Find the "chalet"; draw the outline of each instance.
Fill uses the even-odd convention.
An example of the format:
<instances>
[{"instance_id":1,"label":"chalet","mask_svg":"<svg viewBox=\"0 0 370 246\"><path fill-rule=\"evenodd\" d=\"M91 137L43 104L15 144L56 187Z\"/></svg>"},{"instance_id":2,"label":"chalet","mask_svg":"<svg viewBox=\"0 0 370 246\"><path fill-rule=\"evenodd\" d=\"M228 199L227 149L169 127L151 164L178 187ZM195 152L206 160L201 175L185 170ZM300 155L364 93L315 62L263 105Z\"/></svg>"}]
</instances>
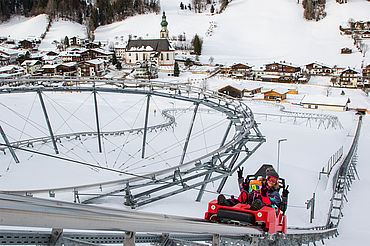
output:
<instances>
[{"instance_id":1,"label":"chalet","mask_svg":"<svg viewBox=\"0 0 370 246\"><path fill-rule=\"evenodd\" d=\"M0 77L4 78L5 77L16 77L23 76L25 73L25 69L22 67L14 65L7 65L9 66L0 67Z\"/></svg>"},{"instance_id":2,"label":"chalet","mask_svg":"<svg viewBox=\"0 0 370 246\"><path fill-rule=\"evenodd\" d=\"M353 51L349 48L342 48L341 50L341 54L351 54L352 52Z\"/></svg>"},{"instance_id":3,"label":"chalet","mask_svg":"<svg viewBox=\"0 0 370 246\"><path fill-rule=\"evenodd\" d=\"M369 38L370 38L370 31L366 31L362 33L362 38L366 39Z\"/></svg>"},{"instance_id":4,"label":"chalet","mask_svg":"<svg viewBox=\"0 0 370 246\"><path fill-rule=\"evenodd\" d=\"M261 93L262 89L262 86L258 86L254 85L246 84L244 87L243 93L244 91L244 96L252 97L256 94Z\"/></svg>"},{"instance_id":5,"label":"chalet","mask_svg":"<svg viewBox=\"0 0 370 246\"><path fill-rule=\"evenodd\" d=\"M370 64L368 65L367 66L363 68L362 73L363 79L365 80L369 80L370 82Z\"/></svg>"},{"instance_id":6,"label":"chalet","mask_svg":"<svg viewBox=\"0 0 370 246\"><path fill-rule=\"evenodd\" d=\"M69 41L69 46L81 46L83 42L83 41L80 37L76 36L74 36L68 39Z\"/></svg>"},{"instance_id":7,"label":"chalet","mask_svg":"<svg viewBox=\"0 0 370 246\"><path fill-rule=\"evenodd\" d=\"M256 70L256 79L259 80L271 82L293 82L297 81L300 76L301 78L301 69L300 67L285 63L276 63L266 64L264 69L261 73L260 71Z\"/></svg>"},{"instance_id":8,"label":"chalet","mask_svg":"<svg viewBox=\"0 0 370 246\"><path fill-rule=\"evenodd\" d=\"M88 49L97 49L101 47L101 43L91 42L88 43L83 46Z\"/></svg>"},{"instance_id":9,"label":"chalet","mask_svg":"<svg viewBox=\"0 0 370 246\"><path fill-rule=\"evenodd\" d=\"M80 50L67 50L69 51L64 51L60 53L60 55L62 62L66 63L69 62L78 62L82 60L81 55L79 51Z\"/></svg>"},{"instance_id":10,"label":"chalet","mask_svg":"<svg viewBox=\"0 0 370 246\"><path fill-rule=\"evenodd\" d=\"M0 66L4 66L9 65L10 61L9 56L5 55L0 53Z\"/></svg>"},{"instance_id":11,"label":"chalet","mask_svg":"<svg viewBox=\"0 0 370 246\"><path fill-rule=\"evenodd\" d=\"M0 54L4 55L8 57L9 57L9 64L13 64L17 62L17 59L19 55L19 51L18 53L16 50L4 48L2 47L0 47Z\"/></svg>"},{"instance_id":12,"label":"chalet","mask_svg":"<svg viewBox=\"0 0 370 246\"><path fill-rule=\"evenodd\" d=\"M77 68L77 76L82 77L91 77L102 76L105 72L105 61L101 59L95 59L93 60L85 61L78 63Z\"/></svg>"},{"instance_id":13,"label":"chalet","mask_svg":"<svg viewBox=\"0 0 370 246\"><path fill-rule=\"evenodd\" d=\"M156 63L146 62L144 62L142 63L136 67L133 74L135 78L146 79L153 79L158 78L158 67Z\"/></svg>"},{"instance_id":14,"label":"chalet","mask_svg":"<svg viewBox=\"0 0 370 246\"><path fill-rule=\"evenodd\" d=\"M259 80L267 82L279 82L281 78L281 76L277 75L269 75L261 74L257 76L257 80Z\"/></svg>"},{"instance_id":15,"label":"chalet","mask_svg":"<svg viewBox=\"0 0 370 246\"><path fill-rule=\"evenodd\" d=\"M333 73L333 69L325 65L317 63L312 63L305 65L305 70L306 70L308 74L315 75L326 75L331 74Z\"/></svg>"},{"instance_id":16,"label":"chalet","mask_svg":"<svg viewBox=\"0 0 370 246\"><path fill-rule=\"evenodd\" d=\"M121 46L115 46L114 51L115 49L115 54L117 58L123 60L125 57L125 47Z\"/></svg>"},{"instance_id":17,"label":"chalet","mask_svg":"<svg viewBox=\"0 0 370 246\"><path fill-rule=\"evenodd\" d=\"M28 49L33 49L34 45L34 43L28 40L21 40L23 41L19 41L19 48Z\"/></svg>"},{"instance_id":18,"label":"chalet","mask_svg":"<svg viewBox=\"0 0 370 246\"><path fill-rule=\"evenodd\" d=\"M251 71L252 67L253 66L246 65L239 63L237 64L235 64L231 66L231 70L234 71L238 71L247 72Z\"/></svg>"},{"instance_id":19,"label":"chalet","mask_svg":"<svg viewBox=\"0 0 370 246\"><path fill-rule=\"evenodd\" d=\"M361 74L358 72L352 69L349 68L343 71L342 72L339 77L339 82L340 86L346 86L357 87L357 83L358 83L361 77Z\"/></svg>"},{"instance_id":20,"label":"chalet","mask_svg":"<svg viewBox=\"0 0 370 246\"><path fill-rule=\"evenodd\" d=\"M62 58L58 53L51 51L49 52L48 52L42 57L42 61L47 64L58 64L62 63Z\"/></svg>"},{"instance_id":21,"label":"chalet","mask_svg":"<svg viewBox=\"0 0 370 246\"><path fill-rule=\"evenodd\" d=\"M53 51L49 51L44 55L51 56L58 56L59 54Z\"/></svg>"},{"instance_id":22,"label":"chalet","mask_svg":"<svg viewBox=\"0 0 370 246\"><path fill-rule=\"evenodd\" d=\"M284 89L272 89L274 90L269 90L265 92L263 92L264 96L264 100L271 101L278 101L285 100L287 95L289 91Z\"/></svg>"},{"instance_id":23,"label":"chalet","mask_svg":"<svg viewBox=\"0 0 370 246\"><path fill-rule=\"evenodd\" d=\"M57 74L57 67L60 65L58 64L46 64L42 66L41 69L40 68L42 74L48 76L52 76Z\"/></svg>"},{"instance_id":24,"label":"chalet","mask_svg":"<svg viewBox=\"0 0 370 246\"><path fill-rule=\"evenodd\" d=\"M240 78L244 78L252 75L252 66L250 66L239 63L240 64L235 64L231 66L231 67L227 69L227 74L228 74L234 77Z\"/></svg>"},{"instance_id":25,"label":"chalet","mask_svg":"<svg viewBox=\"0 0 370 246\"><path fill-rule=\"evenodd\" d=\"M56 70L57 74L65 76L75 76L77 71L77 63L73 62L68 62L70 63L59 64L56 68Z\"/></svg>"},{"instance_id":26,"label":"chalet","mask_svg":"<svg viewBox=\"0 0 370 246\"><path fill-rule=\"evenodd\" d=\"M244 86L240 85L228 85L219 89L218 90L219 93L225 94L232 97L237 98L242 98L244 95Z\"/></svg>"},{"instance_id":27,"label":"chalet","mask_svg":"<svg viewBox=\"0 0 370 246\"><path fill-rule=\"evenodd\" d=\"M304 108L311 109L327 110L336 111L346 111L348 107L349 99L346 97L331 97L312 95L308 95L303 98L301 102Z\"/></svg>"},{"instance_id":28,"label":"chalet","mask_svg":"<svg viewBox=\"0 0 370 246\"><path fill-rule=\"evenodd\" d=\"M25 60L21 65L25 70L27 74L36 75L34 74L38 73L42 66L42 63L38 60Z\"/></svg>"},{"instance_id":29,"label":"chalet","mask_svg":"<svg viewBox=\"0 0 370 246\"><path fill-rule=\"evenodd\" d=\"M286 73L292 74L296 73L300 73L301 72L301 68L300 67L285 63L278 63L274 62L276 63L266 64L265 66L265 70L266 72L275 73L281 73L279 74Z\"/></svg>"},{"instance_id":30,"label":"chalet","mask_svg":"<svg viewBox=\"0 0 370 246\"><path fill-rule=\"evenodd\" d=\"M86 60L99 59L110 60L112 57L113 53L111 52L107 52L101 49L86 49L88 50L83 50L79 51L80 57L81 55L81 60Z\"/></svg>"},{"instance_id":31,"label":"chalet","mask_svg":"<svg viewBox=\"0 0 370 246\"><path fill-rule=\"evenodd\" d=\"M165 12L163 12L162 20L161 24L160 39L145 39L129 40L126 47L125 56L125 60L126 64L133 65L137 63L141 63L145 61L154 62L159 66L173 66L175 61L175 51L172 47L168 40L168 33L167 26L168 24L166 20Z\"/></svg>"}]
</instances>

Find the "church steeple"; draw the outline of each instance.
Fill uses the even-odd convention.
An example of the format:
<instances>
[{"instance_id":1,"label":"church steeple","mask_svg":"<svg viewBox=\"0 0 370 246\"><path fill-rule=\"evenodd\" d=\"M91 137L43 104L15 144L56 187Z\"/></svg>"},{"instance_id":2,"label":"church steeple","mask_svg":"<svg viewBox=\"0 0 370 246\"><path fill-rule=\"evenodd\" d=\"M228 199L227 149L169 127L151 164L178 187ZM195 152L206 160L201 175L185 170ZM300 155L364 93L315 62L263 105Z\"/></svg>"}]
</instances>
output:
<instances>
[{"instance_id":1,"label":"church steeple","mask_svg":"<svg viewBox=\"0 0 370 246\"><path fill-rule=\"evenodd\" d=\"M168 32L167 28L168 22L166 20L166 16L164 10L163 12L161 25L160 38L163 39L168 39Z\"/></svg>"}]
</instances>

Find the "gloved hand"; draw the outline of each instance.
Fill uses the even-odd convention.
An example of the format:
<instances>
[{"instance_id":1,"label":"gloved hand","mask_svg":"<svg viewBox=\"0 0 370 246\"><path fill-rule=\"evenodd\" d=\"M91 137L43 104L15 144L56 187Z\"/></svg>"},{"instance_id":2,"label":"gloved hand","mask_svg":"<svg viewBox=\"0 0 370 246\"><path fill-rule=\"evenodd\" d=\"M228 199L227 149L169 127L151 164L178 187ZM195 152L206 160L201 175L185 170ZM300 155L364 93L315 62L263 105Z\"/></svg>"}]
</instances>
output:
<instances>
[{"instance_id":1,"label":"gloved hand","mask_svg":"<svg viewBox=\"0 0 370 246\"><path fill-rule=\"evenodd\" d=\"M265 186L264 185L261 189L261 194L263 197L267 197L268 195L268 188Z\"/></svg>"},{"instance_id":2,"label":"gloved hand","mask_svg":"<svg viewBox=\"0 0 370 246\"><path fill-rule=\"evenodd\" d=\"M287 197L289 193L288 189L289 185L284 189L283 190L282 195L283 197Z\"/></svg>"},{"instance_id":3,"label":"gloved hand","mask_svg":"<svg viewBox=\"0 0 370 246\"><path fill-rule=\"evenodd\" d=\"M240 178L238 179L243 178L243 173L244 167L240 168L239 166L237 173L238 173L238 178Z\"/></svg>"}]
</instances>

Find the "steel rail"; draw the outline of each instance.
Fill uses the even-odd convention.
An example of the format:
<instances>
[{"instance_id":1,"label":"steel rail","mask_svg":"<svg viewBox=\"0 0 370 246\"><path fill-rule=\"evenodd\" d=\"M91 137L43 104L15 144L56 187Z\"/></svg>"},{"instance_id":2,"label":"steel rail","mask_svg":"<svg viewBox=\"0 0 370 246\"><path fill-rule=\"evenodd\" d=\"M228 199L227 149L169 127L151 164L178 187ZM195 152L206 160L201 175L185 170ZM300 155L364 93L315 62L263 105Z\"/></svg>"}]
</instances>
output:
<instances>
[{"instance_id":1,"label":"steel rail","mask_svg":"<svg viewBox=\"0 0 370 246\"><path fill-rule=\"evenodd\" d=\"M168 180L171 176L177 170L184 174L189 173L188 169L195 171L202 168L207 170L212 169L218 172L222 171L217 179L226 177L243 163L239 163L233 170L221 169L217 170L207 164L212 160L221 156L237 146L237 143L245 143L249 141L254 142L264 142L265 140L258 129L251 110L245 103L216 92L193 86L152 81L148 82L133 81L129 81L103 80L84 80L93 83L94 87L60 87L24 86L0 88L0 93L18 93L42 91L60 92L71 91L81 91L90 92L94 90L101 92L151 95L185 101L195 103L199 103L205 106L225 114L235 127L235 133L233 138L217 149L195 159L173 167L136 177L132 177L116 180L83 185L63 187L56 187L44 189L21 190L8 190L7 192L20 194L53 193L57 191L81 191L95 189L101 190L109 188L126 186L135 182L134 186L139 187L149 180L153 180L152 184L157 183L159 179ZM114 84L119 83L120 88L98 87L97 82L107 83L108 82ZM25 83L39 83L43 79L26 78L28 79L20 79ZM77 82L80 80L75 78L69 80ZM251 135L251 132L255 132L255 136ZM204 184L211 181L205 181ZM255 149L249 153L253 153ZM218 180L213 178L212 180Z\"/></svg>"},{"instance_id":2,"label":"steel rail","mask_svg":"<svg viewBox=\"0 0 370 246\"><path fill-rule=\"evenodd\" d=\"M236 235L255 234L262 234L261 230L257 228L213 223L199 219L177 216L139 212L80 204L65 202L36 198L0 193L0 220L2 225L13 226L69 229L82 230L97 230L120 231L164 233L183 233L206 234Z\"/></svg>"},{"instance_id":3,"label":"steel rail","mask_svg":"<svg viewBox=\"0 0 370 246\"><path fill-rule=\"evenodd\" d=\"M165 123L147 127L148 131L152 131L157 129L161 130L169 127L175 124L175 117L167 113L173 110L171 109L166 109L161 112L163 116L169 120ZM10 143L11 146L19 147L27 145L27 146L32 145L38 143L45 143L51 141L49 135L44 137L40 137L31 139L27 139L13 142ZM96 136L98 132L94 131L90 131L88 132L79 132L63 134L55 135L55 139L58 140L65 138L69 139L73 137L90 136ZM114 131L103 131L99 133L104 136L119 135L123 135L133 133L138 133L142 132L144 128L135 128L131 129L122 130ZM8 148L0 146L0 151Z\"/></svg>"}]
</instances>

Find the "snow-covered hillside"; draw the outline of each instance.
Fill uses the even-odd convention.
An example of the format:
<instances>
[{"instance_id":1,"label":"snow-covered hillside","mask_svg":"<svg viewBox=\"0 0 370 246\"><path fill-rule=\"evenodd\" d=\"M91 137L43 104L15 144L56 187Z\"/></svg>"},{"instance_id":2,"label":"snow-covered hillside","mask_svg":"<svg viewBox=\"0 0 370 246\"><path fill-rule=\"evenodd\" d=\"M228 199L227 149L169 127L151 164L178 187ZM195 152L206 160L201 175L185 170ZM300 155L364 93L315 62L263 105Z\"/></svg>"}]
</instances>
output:
<instances>
[{"instance_id":1,"label":"snow-covered hillside","mask_svg":"<svg viewBox=\"0 0 370 246\"><path fill-rule=\"evenodd\" d=\"M191 39L196 32L204 39L203 55L200 59L206 62L211 56L215 59L215 63L222 63L245 62L255 65L260 65L275 61L283 61L292 62L298 65L302 65L315 61L323 62L329 65L347 66L360 68L363 57L353 45L353 41L350 37L340 35L339 26L345 25L350 18L366 21L369 17L370 5L368 1L360 0L354 0L342 5L338 4L333 0L328 0L326 6L327 17L319 22L313 21L306 21L303 17L303 6L292 0L233 0L222 14L212 16L209 12L199 14L178 8L182 0L161 0L162 10L166 12L170 36L176 36L185 32L187 39ZM96 39L109 39L114 41L114 37L123 37L126 41L129 35L147 38L159 38L161 15L149 14L127 18L127 20L100 27L96 31ZM344 47L352 48L355 52L350 55L342 55L339 50ZM215 22L217 27L209 32L210 22Z\"/></svg>"},{"instance_id":2,"label":"snow-covered hillside","mask_svg":"<svg viewBox=\"0 0 370 246\"><path fill-rule=\"evenodd\" d=\"M61 40L64 40L64 37L67 36L69 37L78 36L81 38L86 38L86 34L87 34L85 26L81 25L81 24L64 20L58 19L60 20L53 21L51 26L45 37L42 42L39 48L41 50L55 50L56 48L54 41L61 42Z\"/></svg>"},{"instance_id":3,"label":"snow-covered hillside","mask_svg":"<svg viewBox=\"0 0 370 246\"><path fill-rule=\"evenodd\" d=\"M10 37L10 38L19 40L28 38L29 37L33 37L40 38L45 31L47 27L48 23L48 16L44 14L35 17L29 18L22 17L20 16L16 16L12 18L7 22L0 24L0 36Z\"/></svg>"},{"instance_id":4,"label":"snow-covered hillside","mask_svg":"<svg viewBox=\"0 0 370 246\"><path fill-rule=\"evenodd\" d=\"M335 65L360 69L363 60L365 59L365 64L369 63L370 52L364 57L355 47L352 39L348 36L340 35L339 26L346 25L350 18L359 21L368 21L370 10L370 2L363 0L353 0L346 4L338 4L333 0L328 0L326 6L327 17L320 21L306 21L303 17L303 7L294 0L233 0L222 14L213 15L207 10L203 13L197 14L192 11L179 9L180 3L189 4L191 0L161 0L161 10L166 12L170 37L185 34L187 39L191 40L196 33L204 39L203 54L200 59L206 63L212 56L215 63L223 63L230 64L236 62L248 63L257 66L276 61L282 61L291 62L297 65L302 65L316 61L324 63L331 66ZM127 18L126 20L97 28L95 35L96 40L107 40L111 43L121 43L128 40L129 35L145 38L158 38L162 13L156 14L151 13ZM1 35L19 39L26 38L30 36L40 37L47 27L47 19L44 14L33 18L15 17L9 22L0 24ZM59 41L67 35L73 35L86 36L85 28L75 23L58 20L53 22L50 30L41 46L48 49L52 47L51 43L55 40ZM348 55L340 54L340 49L345 47L351 48L355 53Z\"/></svg>"}]
</instances>

